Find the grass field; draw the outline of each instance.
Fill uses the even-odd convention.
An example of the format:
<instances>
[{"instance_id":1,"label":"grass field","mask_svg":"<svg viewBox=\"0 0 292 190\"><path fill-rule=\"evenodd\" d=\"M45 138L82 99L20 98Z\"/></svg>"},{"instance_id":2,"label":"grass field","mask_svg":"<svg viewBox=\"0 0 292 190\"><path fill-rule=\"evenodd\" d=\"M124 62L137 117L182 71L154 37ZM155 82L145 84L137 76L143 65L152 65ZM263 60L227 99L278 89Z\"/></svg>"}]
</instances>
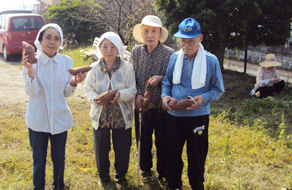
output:
<instances>
[{"instance_id":1,"label":"grass field","mask_svg":"<svg viewBox=\"0 0 292 190\"><path fill-rule=\"evenodd\" d=\"M271 189L292 188L291 114L292 101L291 94L291 88L286 88L282 94L264 99L249 98L248 93L256 80L252 77L227 70L224 74L224 81L226 92L220 100L212 104L212 114L210 118L209 141L209 151L205 171L205 187L212 190L231 189ZM31 150L28 138L28 131L24 123L25 105L19 103L8 105L0 101L0 190L13 189L32 189L32 165ZM95 163L91 120L89 116L90 105L83 95L71 97L68 100L75 123L74 129L69 130L66 153L65 179L66 189L78 190L89 189L103 189L98 183L97 169ZM127 176L128 185L122 187L113 181L104 189L166 189L165 183L160 183L157 179L157 174L150 178L144 178L140 175L140 183L137 188L137 151L135 141L134 128L132 134L132 143L129 168ZM48 156L46 174L46 189L49 189L52 182L52 165L48 149ZM78 55L79 49L72 52L64 52L73 58L76 66L90 64L90 59L87 63ZM190 189L185 168L182 175L184 190ZM111 163L111 176L114 180L115 171L113 166L114 160L114 155L112 150L110 155ZM183 158L187 169L187 159L184 151Z\"/></svg>"}]
</instances>

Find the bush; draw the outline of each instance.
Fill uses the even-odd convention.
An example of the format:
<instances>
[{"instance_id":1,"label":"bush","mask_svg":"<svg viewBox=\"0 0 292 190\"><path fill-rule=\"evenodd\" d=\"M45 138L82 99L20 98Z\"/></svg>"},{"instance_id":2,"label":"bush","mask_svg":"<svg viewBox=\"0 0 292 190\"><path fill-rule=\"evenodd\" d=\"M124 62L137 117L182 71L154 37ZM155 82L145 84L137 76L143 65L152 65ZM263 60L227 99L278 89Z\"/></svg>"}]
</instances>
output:
<instances>
[{"instance_id":1,"label":"bush","mask_svg":"<svg viewBox=\"0 0 292 190\"><path fill-rule=\"evenodd\" d=\"M82 0L72 0L70 1L62 1L58 4L52 6L48 8L44 15L43 15L47 23L57 23L62 28L64 35L64 41L63 45L72 48L80 47L82 45L89 45L93 43L94 37L99 36L105 32L105 25L101 23L94 23L87 21L88 14L91 12L95 12L98 16L99 6L98 4L94 4L94 7L90 6L86 3L82 2Z\"/></svg>"}]
</instances>

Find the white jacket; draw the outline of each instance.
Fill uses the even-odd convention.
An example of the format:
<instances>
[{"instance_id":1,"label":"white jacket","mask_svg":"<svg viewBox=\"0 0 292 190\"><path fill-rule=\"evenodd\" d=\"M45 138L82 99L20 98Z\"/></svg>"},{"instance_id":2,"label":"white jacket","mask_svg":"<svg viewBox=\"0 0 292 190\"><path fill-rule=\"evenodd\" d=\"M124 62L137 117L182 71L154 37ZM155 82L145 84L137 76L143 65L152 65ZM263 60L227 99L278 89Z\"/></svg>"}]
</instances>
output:
<instances>
[{"instance_id":1,"label":"white jacket","mask_svg":"<svg viewBox=\"0 0 292 190\"><path fill-rule=\"evenodd\" d=\"M121 59L119 70L115 71L110 79L107 73L103 73L100 69L100 65L98 61L92 64L93 68L88 74L85 81L84 87L84 91L88 101L91 103L90 117L91 117L93 123L93 127L97 130L99 126L99 120L102 110L103 106L99 106L94 102L94 98L100 94L109 90L110 83L112 89L116 89L120 92L120 96L117 101L121 109L122 113L125 123L125 129L131 128L133 120L133 105L136 93L137 92L136 87L135 77L133 67L131 64Z\"/></svg>"}]
</instances>

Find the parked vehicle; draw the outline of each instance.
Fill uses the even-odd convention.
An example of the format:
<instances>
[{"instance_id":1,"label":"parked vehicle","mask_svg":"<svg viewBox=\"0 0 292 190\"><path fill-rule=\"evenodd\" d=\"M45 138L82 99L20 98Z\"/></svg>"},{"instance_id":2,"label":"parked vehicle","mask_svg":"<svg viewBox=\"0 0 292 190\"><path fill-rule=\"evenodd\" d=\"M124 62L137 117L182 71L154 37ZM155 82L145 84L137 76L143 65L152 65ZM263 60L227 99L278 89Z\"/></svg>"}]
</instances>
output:
<instances>
[{"instance_id":1,"label":"parked vehicle","mask_svg":"<svg viewBox=\"0 0 292 190\"><path fill-rule=\"evenodd\" d=\"M22 41L25 41L34 46L34 41L40 28L45 24L44 18L40 14L22 13L16 13L14 14L6 14L0 15L0 53L2 53L5 60L9 61L12 54L22 54Z\"/></svg>"},{"instance_id":2,"label":"parked vehicle","mask_svg":"<svg viewBox=\"0 0 292 190\"><path fill-rule=\"evenodd\" d=\"M3 11L0 11L0 15L5 14L21 13L32 13L32 11L28 10L7 10Z\"/></svg>"}]
</instances>

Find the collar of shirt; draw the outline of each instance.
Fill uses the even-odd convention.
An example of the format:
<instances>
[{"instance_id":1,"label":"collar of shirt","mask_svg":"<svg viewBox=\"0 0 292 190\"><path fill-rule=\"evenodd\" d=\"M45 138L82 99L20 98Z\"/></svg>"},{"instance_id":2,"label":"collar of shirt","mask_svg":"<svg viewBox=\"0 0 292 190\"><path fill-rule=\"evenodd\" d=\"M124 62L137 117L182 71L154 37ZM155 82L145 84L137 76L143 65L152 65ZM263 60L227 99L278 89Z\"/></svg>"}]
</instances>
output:
<instances>
[{"instance_id":1,"label":"collar of shirt","mask_svg":"<svg viewBox=\"0 0 292 190\"><path fill-rule=\"evenodd\" d=\"M60 58L61 58L59 53L58 55L58 51L55 56L51 58L47 56L43 51L39 58L43 60L43 62L41 63L46 64L52 59L53 59L54 63L59 63L60 62Z\"/></svg>"},{"instance_id":2,"label":"collar of shirt","mask_svg":"<svg viewBox=\"0 0 292 190\"><path fill-rule=\"evenodd\" d=\"M105 65L104 59L100 59L99 64L100 62L100 70L105 73L106 72L115 72L119 69L120 65L120 57L117 57L111 69L111 71L108 71L108 70Z\"/></svg>"},{"instance_id":3,"label":"collar of shirt","mask_svg":"<svg viewBox=\"0 0 292 190\"><path fill-rule=\"evenodd\" d=\"M160 41L157 46L152 52L151 54L152 54L159 49L161 45L160 46ZM149 54L148 50L147 49L147 45L145 44L143 44L144 48L145 51Z\"/></svg>"}]
</instances>

